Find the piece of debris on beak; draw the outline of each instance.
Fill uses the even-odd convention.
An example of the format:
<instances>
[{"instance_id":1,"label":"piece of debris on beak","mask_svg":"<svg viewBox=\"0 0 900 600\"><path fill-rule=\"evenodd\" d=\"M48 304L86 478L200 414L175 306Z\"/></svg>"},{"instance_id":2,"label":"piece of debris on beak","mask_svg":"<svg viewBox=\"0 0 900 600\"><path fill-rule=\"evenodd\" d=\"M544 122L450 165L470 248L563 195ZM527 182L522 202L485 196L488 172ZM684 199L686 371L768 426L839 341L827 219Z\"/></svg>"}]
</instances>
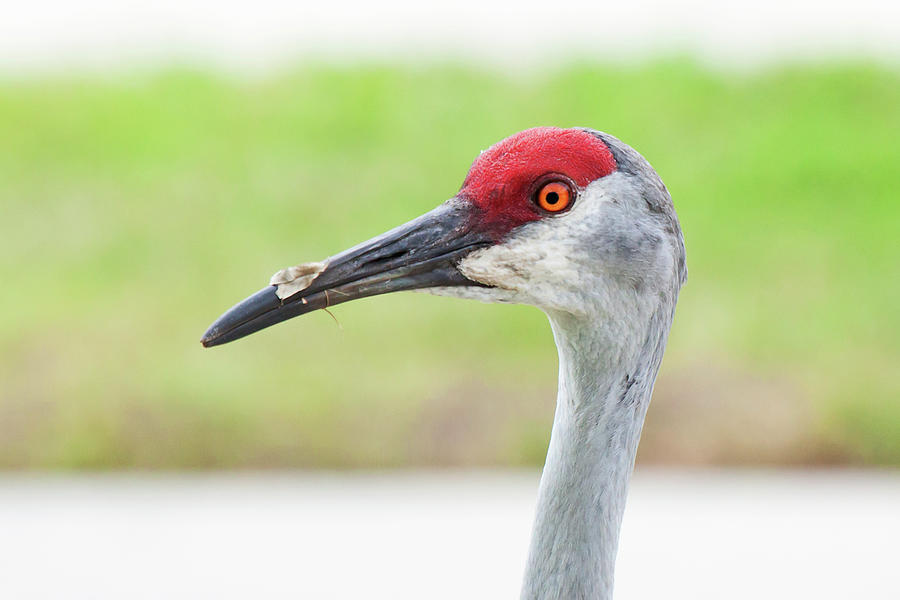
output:
<instances>
[{"instance_id":1,"label":"piece of debris on beak","mask_svg":"<svg viewBox=\"0 0 900 600\"><path fill-rule=\"evenodd\" d=\"M327 267L327 262L312 262L289 267L281 270L274 274L270 281L270 285L277 285L276 294L279 299L283 300L309 287L316 278Z\"/></svg>"}]
</instances>

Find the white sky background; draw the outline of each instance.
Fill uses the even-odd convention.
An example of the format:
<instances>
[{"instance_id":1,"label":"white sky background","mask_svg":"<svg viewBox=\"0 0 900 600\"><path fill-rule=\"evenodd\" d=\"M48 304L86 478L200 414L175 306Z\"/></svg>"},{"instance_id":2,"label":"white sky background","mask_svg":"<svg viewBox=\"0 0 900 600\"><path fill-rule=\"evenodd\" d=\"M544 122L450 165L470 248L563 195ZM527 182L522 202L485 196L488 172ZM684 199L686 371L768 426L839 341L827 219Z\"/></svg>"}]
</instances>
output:
<instances>
[{"instance_id":1,"label":"white sky background","mask_svg":"<svg viewBox=\"0 0 900 600\"><path fill-rule=\"evenodd\" d=\"M604 2L479 0L442 3L407 0L342 0L313 2L270 0L237 3L218 0L158 0L150 3L108 0L34 0L25 2L0 1L0 72L15 73L82 68L103 70L184 60L247 73L265 72L312 57L340 61L387 59L415 62L432 59L460 59L493 67L517 69L545 65L570 56L630 61L671 51L689 53L717 66L750 66L783 60L801 60L853 56L875 57L895 64L900 61L900 0L811 1L789 0L773 1L645 0Z\"/></svg>"}]
</instances>

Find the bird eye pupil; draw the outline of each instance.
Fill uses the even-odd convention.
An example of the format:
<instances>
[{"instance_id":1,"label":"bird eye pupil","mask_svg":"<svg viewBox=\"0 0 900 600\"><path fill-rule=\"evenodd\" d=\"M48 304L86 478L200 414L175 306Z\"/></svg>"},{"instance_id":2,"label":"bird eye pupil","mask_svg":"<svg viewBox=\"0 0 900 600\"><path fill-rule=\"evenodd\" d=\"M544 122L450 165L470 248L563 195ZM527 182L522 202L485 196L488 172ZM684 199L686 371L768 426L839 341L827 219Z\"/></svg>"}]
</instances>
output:
<instances>
[{"instance_id":1,"label":"bird eye pupil","mask_svg":"<svg viewBox=\"0 0 900 600\"><path fill-rule=\"evenodd\" d=\"M559 200L559 194L556 192L551 192L546 195L546 202L551 205L556 204Z\"/></svg>"}]
</instances>

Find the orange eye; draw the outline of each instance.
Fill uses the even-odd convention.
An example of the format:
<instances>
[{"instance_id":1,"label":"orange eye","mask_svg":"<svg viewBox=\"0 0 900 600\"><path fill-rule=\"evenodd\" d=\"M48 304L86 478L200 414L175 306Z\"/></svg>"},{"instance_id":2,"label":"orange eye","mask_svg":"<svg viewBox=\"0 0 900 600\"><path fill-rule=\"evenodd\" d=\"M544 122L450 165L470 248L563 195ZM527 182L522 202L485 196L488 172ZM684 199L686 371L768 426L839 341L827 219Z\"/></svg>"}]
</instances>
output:
<instances>
[{"instance_id":1,"label":"orange eye","mask_svg":"<svg viewBox=\"0 0 900 600\"><path fill-rule=\"evenodd\" d=\"M537 194L537 204L543 209L549 212L559 212L565 210L570 204L572 200L572 194L569 186L562 182L556 181L544 185Z\"/></svg>"}]
</instances>

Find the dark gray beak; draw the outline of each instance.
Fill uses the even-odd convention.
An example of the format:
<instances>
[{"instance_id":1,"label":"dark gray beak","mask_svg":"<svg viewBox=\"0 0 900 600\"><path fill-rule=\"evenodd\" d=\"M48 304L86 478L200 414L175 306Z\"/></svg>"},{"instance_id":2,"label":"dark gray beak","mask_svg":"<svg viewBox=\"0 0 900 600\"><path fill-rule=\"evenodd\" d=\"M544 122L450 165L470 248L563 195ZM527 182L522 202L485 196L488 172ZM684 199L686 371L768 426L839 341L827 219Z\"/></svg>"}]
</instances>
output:
<instances>
[{"instance_id":1,"label":"dark gray beak","mask_svg":"<svg viewBox=\"0 0 900 600\"><path fill-rule=\"evenodd\" d=\"M200 340L204 347L210 347L233 341L290 318L355 299L398 291L445 286L483 286L461 275L457 268L460 260L473 251L493 244L488 235L472 230L472 206L467 202L454 198L416 219L326 260L323 268L307 287L287 296L283 289L279 298L279 286L271 285L250 296L227 311L212 324Z\"/></svg>"}]
</instances>

